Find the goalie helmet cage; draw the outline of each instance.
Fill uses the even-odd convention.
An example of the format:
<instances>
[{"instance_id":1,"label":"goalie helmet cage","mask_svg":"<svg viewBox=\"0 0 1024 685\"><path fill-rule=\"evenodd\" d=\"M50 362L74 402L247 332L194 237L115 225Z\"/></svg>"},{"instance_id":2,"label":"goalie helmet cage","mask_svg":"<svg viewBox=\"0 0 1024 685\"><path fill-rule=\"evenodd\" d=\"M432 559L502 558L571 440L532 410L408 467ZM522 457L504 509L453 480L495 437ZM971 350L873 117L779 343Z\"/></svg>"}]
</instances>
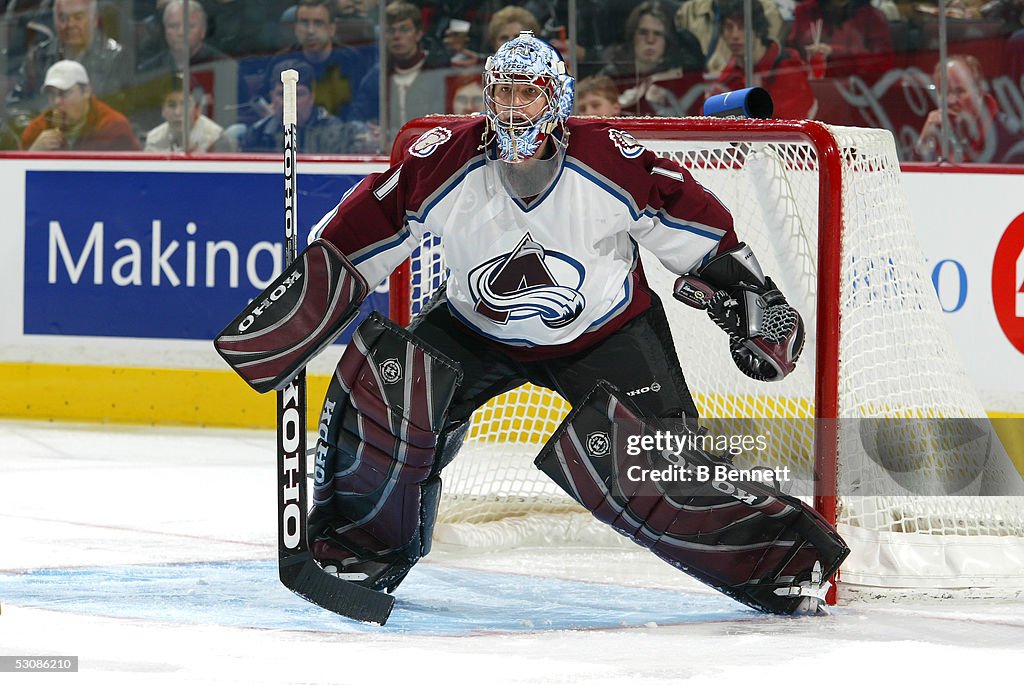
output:
<instances>
[{"instance_id":1,"label":"goalie helmet cage","mask_svg":"<svg viewBox=\"0 0 1024 685\"><path fill-rule=\"evenodd\" d=\"M1020 476L995 437L949 337L905 205L893 139L889 131L829 126L817 122L728 119L621 118L608 121L656 153L679 161L732 210L740 238L750 244L763 267L805 318L808 340L797 370L781 383L761 383L746 378L733 366L724 336L702 313L670 300L674 277L650 253L642 256L648 282L664 301L685 375L706 426L729 418L728 431L737 432L736 419L752 419L751 432L768 433L768 447L747 465L789 466L817 510L836 525L853 550L840 572L840 597L853 590L915 593L936 591L1003 596L1024 590L1024 500ZM598 543L588 516L533 467L532 459L569 408L557 395L528 385L496 398L477 412L463 451L446 470L438 531L461 545ZM391 317L404 326L445 277L436 239L427 236L417 253L391 276ZM436 115L409 122L395 141L394 162L419 134L454 120Z\"/></svg>"}]
</instances>

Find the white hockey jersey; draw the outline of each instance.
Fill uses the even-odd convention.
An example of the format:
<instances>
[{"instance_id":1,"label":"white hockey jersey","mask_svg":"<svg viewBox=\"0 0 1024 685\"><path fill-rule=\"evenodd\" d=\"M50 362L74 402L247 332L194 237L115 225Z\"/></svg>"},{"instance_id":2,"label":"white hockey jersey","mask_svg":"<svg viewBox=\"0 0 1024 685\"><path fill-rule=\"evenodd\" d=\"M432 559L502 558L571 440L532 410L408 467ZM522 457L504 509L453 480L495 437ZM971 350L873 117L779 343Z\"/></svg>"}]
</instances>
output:
<instances>
[{"instance_id":1,"label":"white hockey jersey","mask_svg":"<svg viewBox=\"0 0 1024 685\"><path fill-rule=\"evenodd\" d=\"M448 272L446 297L453 316L478 335L508 348L513 357L532 358L565 355L599 341L651 305L637 246L642 245L656 255L669 270L682 275L736 242L731 215L712 193L696 182L687 170L646 150L629 134L598 121L569 119L568 148L561 174L549 190L527 202L511 196L502 185L494 163L488 163L480 146L485 120L475 117L431 129L410 144L401 161L384 173L368 176L312 229L310 241L320 236L339 247L372 285L383 281L418 245L426 232L439 238Z\"/></svg>"}]
</instances>

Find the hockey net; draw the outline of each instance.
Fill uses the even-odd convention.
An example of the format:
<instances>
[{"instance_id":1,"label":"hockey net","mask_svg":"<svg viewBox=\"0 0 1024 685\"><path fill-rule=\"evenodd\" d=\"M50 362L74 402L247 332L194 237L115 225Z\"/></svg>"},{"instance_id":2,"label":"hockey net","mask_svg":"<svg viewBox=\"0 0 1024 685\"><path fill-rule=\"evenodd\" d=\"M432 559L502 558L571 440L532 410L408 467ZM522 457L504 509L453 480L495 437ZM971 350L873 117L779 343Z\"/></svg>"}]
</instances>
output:
<instances>
[{"instance_id":1,"label":"hockey net","mask_svg":"<svg viewBox=\"0 0 1024 685\"><path fill-rule=\"evenodd\" d=\"M728 430L770 435L769 448L756 454L756 464L790 467L797 495L806 496L828 518L836 522L853 551L841 571L842 587L970 590L993 588L996 594L1024 586L1024 500L1021 479L994 434L949 337L904 203L893 139L888 131L827 126L814 122L688 119L619 119L613 125L631 133L648 148L685 166L732 210L740 238L750 244L763 267L806 319L807 343L797 370L782 383L763 384L746 378L733 366L723 334L702 314L670 299L674 277L650 254L643 257L647 279L664 300L684 372L705 424L728 420ZM533 466L533 459L569 408L559 397L543 389L526 386L496 398L477 412L464 449L446 471L438 526L460 544L615 544L620 538L602 528ZM417 311L444 277L437 241L428 237L419 252L392 280L392 318L402 323ZM395 143L398 152L424 131L446 121L442 116L413 121Z\"/></svg>"}]
</instances>

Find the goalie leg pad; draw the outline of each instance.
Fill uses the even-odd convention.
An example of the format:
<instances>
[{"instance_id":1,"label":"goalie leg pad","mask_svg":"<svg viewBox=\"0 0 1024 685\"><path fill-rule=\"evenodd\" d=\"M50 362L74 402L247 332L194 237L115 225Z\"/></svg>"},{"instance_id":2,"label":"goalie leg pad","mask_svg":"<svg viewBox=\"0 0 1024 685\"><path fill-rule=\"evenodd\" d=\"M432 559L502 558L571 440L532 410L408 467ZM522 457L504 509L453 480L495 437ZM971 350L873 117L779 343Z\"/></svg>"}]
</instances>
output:
<instances>
[{"instance_id":1,"label":"goalie leg pad","mask_svg":"<svg viewBox=\"0 0 1024 685\"><path fill-rule=\"evenodd\" d=\"M814 511L795 498L782 495L774 488L758 482L735 483L714 478L715 467L732 463L699 449L684 449L678 455L639 449L640 438L666 429L657 419L642 419L625 396L601 381L562 423L537 457L536 465L593 515L672 565L741 602L765 612L789 614L800 608L802 588L814 577L830 578L850 551L833 527ZM668 482L647 477L643 471L664 473L675 466L678 479ZM700 467L706 467L709 475L701 479ZM691 480L682 474L689 469Z\"/></svg>"},{"instance_id":2,"label":"goalie leg pad","mask_svg":"<svg viewBox=\"0 0 1024 685\"><path fill-rule=\"evenodd\" d=\"M260 393L281 389L312 358L333 341L358 313L358 307L369 292L365 279L337 248L324 240L316 240L289 265L282 274L242 311L214 340L215 349L248 384Z\"/></svg>"},{"instance_id":3,"label":"goalie leg pad","mask_svg":"<svg viewBox=\"0 0 1024 685\"><path fill-rule=\"evenodd\" d=\"M439 453L449 442L442 437L449 405L463 374L454 363L423 346L413 335L375 313L360 326L340 361L329 387L319 423L314 472L314 497L308 525L315 556L323 565L332 564L342 572L365 576L351 578L375 590L394 589L415 562L429 550L430 536L440 494Z\"/></svg>"}]
</instances>

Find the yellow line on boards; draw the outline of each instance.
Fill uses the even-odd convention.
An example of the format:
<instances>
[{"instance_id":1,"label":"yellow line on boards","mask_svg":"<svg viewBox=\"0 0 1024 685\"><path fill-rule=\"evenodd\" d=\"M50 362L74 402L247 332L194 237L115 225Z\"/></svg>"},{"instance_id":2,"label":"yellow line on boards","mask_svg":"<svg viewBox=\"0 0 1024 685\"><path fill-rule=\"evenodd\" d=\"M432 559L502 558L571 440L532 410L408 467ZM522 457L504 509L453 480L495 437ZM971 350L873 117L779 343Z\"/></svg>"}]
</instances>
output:
<instances>
[{"instance_id":1,"label":"yellow line on boards","mask_svg":"<svg viewBox=\"0 0 1024 685\"><path fill-rule=\"evenodd\" d=\"M0 363L0 376L4 390L0 395L0 416L41 420L257 428L273 427L275 423L274 393L259 395L231 371L138 368L17 363ZM330 376L309 376L307 380L308 425L314 428Z\"/></svg>"},{"instance_id":2,"label":"yellow line on boards","mask_svg":"<svg viewBox=\"0 0 1024 685\"><path fill-rule=\"evenodd\" d=\"M0 417L55 421L207 426L239 428L274 428L276 417L273 393L257 394L231 371L145 368L0 362ZM535 402L535 396L542 390L525 386L504 397L495 398L479 416L473 433L526 435L529 442L543 442L569 409L559 398L556 405ZM990 412L996 432L1018 470L1024 473L1024 422L1012 420L1024 418L1024 413ZM314 431L331 376L310 375L307 379L307 426Z\"/></svg>"}]
</instances>

